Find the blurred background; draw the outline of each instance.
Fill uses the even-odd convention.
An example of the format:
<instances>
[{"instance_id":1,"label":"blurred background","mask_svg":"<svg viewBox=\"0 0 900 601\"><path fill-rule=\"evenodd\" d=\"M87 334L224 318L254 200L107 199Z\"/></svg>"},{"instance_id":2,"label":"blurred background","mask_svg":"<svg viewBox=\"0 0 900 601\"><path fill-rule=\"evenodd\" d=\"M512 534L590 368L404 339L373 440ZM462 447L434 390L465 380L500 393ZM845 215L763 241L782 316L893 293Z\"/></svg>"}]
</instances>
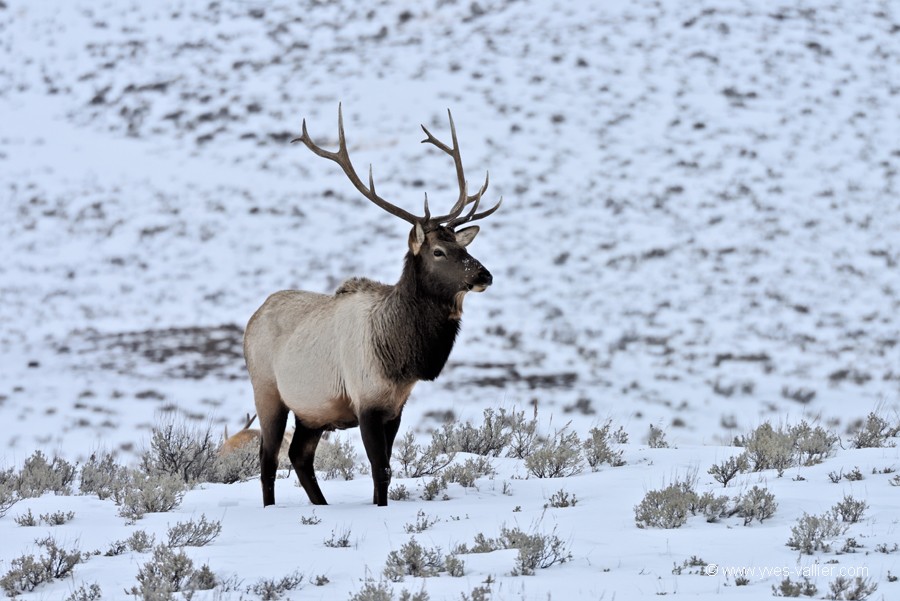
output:
<instances>
[{"instance_id":1,"label":"blurred background","mask_svg":"<svg viewBox=\"0 0 900 601\"><path fill-rule=\"evenodd\" d=\"M380 195L418 213L426 191L435 210L448 209L458 195L452 161L422 140L421 124L448 140L447 108L452 110L471 186L490 171L489 202L503 195L503 209L486 220L470 252L495 274L492 288L467 298L461 336L439 381L417 386L405 412L404 429L427 430L447 419L473 419L486 407L518 407L580 430L612 416L638 441L659 426L674 444L722 443L764 421L818 420L842 433L874 410L896 412L900 406L900 196L900 12L887 0L831 2L627 1L578 3L498 0L339 2L0 0L0 458L14 464L38 448L78 459L99 446L135 453L160 412L236 429L253 407L241 351L242 327L269 293L290 287L328 293L352 275L394 282L401 271L408 226L360 197L336 166L289 142L305 117L315 142L336 147L338 102L342 102L349 148L358 172L372 164Z\"/></svg>"}]
</instances>

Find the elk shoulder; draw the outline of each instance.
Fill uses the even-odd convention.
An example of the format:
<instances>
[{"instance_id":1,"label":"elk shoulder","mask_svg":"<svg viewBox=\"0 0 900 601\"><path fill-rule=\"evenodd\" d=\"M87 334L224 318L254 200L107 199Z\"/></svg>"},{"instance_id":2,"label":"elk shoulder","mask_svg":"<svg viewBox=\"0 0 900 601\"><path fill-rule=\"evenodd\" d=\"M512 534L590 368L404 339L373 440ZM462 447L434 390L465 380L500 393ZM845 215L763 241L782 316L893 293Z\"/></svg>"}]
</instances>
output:
<instances>
[{"instance_id":1,"label":"elk shoulder","mask_svg":"<svg viewBox=\"0 0 900 601\"><path fill-rule=\"evenodd\" d=\"M390 290L391 286L367 278L359 277L354 277L347 280L340 285L335 292L335 295L350 294L360 292L381 292L386 293Z\"/></svg>"}]
</instances>

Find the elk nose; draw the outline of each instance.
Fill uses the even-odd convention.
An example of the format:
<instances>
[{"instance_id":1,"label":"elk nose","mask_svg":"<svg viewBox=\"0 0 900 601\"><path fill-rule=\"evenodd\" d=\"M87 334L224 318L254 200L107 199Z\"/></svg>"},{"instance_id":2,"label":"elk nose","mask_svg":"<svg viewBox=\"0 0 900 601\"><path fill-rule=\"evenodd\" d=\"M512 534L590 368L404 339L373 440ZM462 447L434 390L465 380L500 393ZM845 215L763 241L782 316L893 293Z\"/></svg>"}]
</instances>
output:
<instances>
[{"instance_id":1,"label":"elk nose","mask_svg":"<svg viewBox=\"0 0 900 601\"><path fill-rule=\"evenodd\" d=\"M488 270L482 268L481 278L485 286L490 286L493 280L492 275Z\"/></svg>"}]
</instances>

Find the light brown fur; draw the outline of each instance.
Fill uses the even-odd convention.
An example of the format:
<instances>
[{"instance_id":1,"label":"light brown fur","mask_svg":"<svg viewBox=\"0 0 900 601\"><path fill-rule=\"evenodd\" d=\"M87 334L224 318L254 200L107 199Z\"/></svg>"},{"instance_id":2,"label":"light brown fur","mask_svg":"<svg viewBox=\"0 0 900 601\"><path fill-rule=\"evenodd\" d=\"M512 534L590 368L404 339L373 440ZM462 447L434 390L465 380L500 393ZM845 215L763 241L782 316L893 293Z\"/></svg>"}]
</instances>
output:
<instances>
[{"instance_id":1,"label":"light brown fur","mask_svg":"<svg viewBox=\"0 0 900 601\"><path fill-rule=\"evenodd\" d=\"M229 437L227 425L225 426L224 435L224 440L218 452L219 457L225 457L245 448L253 447L258 448L261 433L259 429L250 428L250 426L256 418L256 414L251 418L248 416L245 427L233 435ZM292 440L293 430L287 430L284 435L281 451L286 454Z\"/></svg>"},{"instance_id":2,"label":"light brown fur","mask_svg":"<svg viewBox=\"0 0 900 601\"><path fill-rule=\"evenodd\" d=\"M219 450L219 456L224 457L251 445L255 448L258 444L260 433L259 429L243 429L232 436L228 437L223 443Z\"/></svg>"}]
</instances>

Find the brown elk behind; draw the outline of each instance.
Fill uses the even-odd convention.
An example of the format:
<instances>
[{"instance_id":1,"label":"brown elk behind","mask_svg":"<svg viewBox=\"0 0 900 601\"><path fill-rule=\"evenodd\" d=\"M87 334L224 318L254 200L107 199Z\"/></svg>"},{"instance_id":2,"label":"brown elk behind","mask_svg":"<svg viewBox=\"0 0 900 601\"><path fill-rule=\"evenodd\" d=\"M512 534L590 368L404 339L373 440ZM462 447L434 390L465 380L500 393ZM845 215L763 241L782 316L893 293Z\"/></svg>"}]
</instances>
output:
<instances>
[{"instance_id":1,"label":"brown elk behind","mask_svg":"<svg viewBox=\"0 0 900 601\"><path fill-rule=\"evenodd\" d=\"M251 446L256 447L259 443L261 434L259 429L252 429L250 427L257 417L255 413L251 418L250 414L247 414L244 427L232 436L229 436L227 424L225 427L223 442L218 451L219 457L226 457ZM286 453L288 451L293 433L293 430L285 432L282 443L281 450Z\"/></svg>"},{"instance_id":2,"label":"brown elk behind","mask_svg":"<svg viewBox=\"0 0 900 601\"><path fill-rule=\"evenodd\" d=\"M257 429L249 429L256 417L255 413L252 417L247 413L246 422L243 428L233 435L229 437L227 424L224 429L224 440L218 452L219 456L222 457L229 455L258 441L260 436L260 431Z\"/></svg>"},{"instance_id":3,"label":"brown elk behind","mask_svg":"<svg viewBox=\"0 0 900 601\"><path fill-rule=\"evenodd\" d=\"M480 229L475 225L457 231L455 227L491 215L501 204L480 213L476 211L489 182L487 178L477 194L468 195L455 127L450 115L451 147L437 140L423 125L427 142L452 156L460 193L450 213L431 217L426 194L423 216L415 216L381 198L376 192L371 167L367 187L352 167L345 139L342 114L339 107L337 152L327 151L312 143L304 120L299 140L318 156L337 162L357 190L373 203L411 225L403 271L397 284L387 285L359 277L346 281L333 296L303 291L283 291L272 294L250 319L245 332L244 349L261 428L260 445L261 480L264 506L274 504L274 487L278 453L289 411L295 414L295 430L288 454L300 482L313 504L326 504L312 467L316 448L324 431L359 426L374 481L373 503L386 506L391 473L389 465L392 445L399 427L402 410L417 380L434 380L444 367L458 332L464 296L470 291L483 292L492 282L492 276L466 249ZM463 216L465 206L473 207Z\"/></svg>"}]
</instances>

